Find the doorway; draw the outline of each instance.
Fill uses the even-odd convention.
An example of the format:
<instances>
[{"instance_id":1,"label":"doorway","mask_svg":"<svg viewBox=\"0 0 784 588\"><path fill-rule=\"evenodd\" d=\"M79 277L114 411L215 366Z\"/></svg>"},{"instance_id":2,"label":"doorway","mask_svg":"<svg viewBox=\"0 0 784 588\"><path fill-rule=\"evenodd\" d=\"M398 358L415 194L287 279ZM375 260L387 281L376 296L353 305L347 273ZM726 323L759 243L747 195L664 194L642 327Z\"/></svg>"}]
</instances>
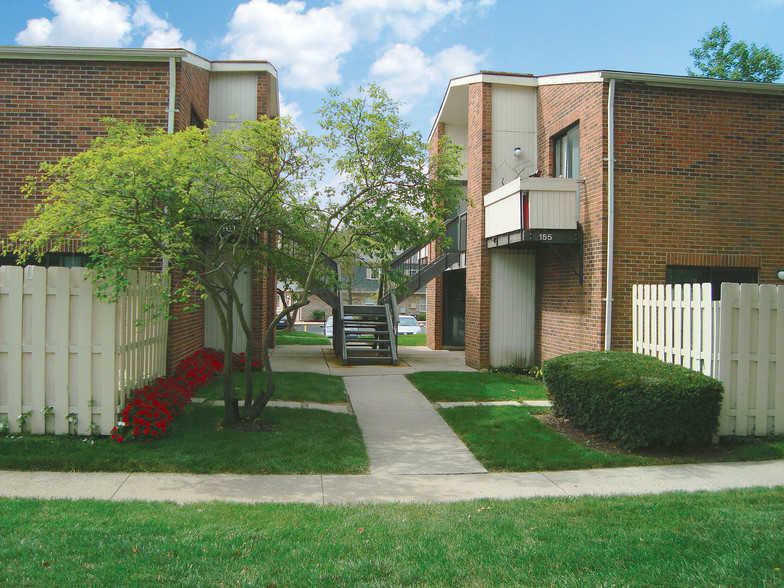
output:
<instances>
[{"instance_id":1,"label":"doorway","mask_svg":"<svg viewBox=\"0 0 784 588\"><path fill-rule=\"evenodd\" d=\"M447 348L464 348L465 344L466 272L464 269L448 271L443 274L443 322L442 345Z\"/></svg>"}]
</instances>

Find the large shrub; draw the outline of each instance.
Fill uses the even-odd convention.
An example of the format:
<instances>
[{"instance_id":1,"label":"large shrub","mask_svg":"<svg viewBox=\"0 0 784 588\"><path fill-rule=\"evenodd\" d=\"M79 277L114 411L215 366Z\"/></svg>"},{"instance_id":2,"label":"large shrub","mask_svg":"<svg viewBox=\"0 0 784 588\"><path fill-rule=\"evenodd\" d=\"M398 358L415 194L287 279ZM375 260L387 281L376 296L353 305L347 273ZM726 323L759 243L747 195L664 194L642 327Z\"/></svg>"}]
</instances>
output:
<instances>
[{"instance_id":1,"label":"large shrub","mask_svg":"<svg viewBox=\"0 0 784 588\"><path fill-rule=\"evenodd\" d=\"M556 357L543 364L543 378L556 415L571 419L575 424L627 448L670 447L693 445L710 441L718 426L718 417L723 393L722 382L683 367L665 363L655 358L627 352L583 352Z\"/></svg>"}]
</instances>

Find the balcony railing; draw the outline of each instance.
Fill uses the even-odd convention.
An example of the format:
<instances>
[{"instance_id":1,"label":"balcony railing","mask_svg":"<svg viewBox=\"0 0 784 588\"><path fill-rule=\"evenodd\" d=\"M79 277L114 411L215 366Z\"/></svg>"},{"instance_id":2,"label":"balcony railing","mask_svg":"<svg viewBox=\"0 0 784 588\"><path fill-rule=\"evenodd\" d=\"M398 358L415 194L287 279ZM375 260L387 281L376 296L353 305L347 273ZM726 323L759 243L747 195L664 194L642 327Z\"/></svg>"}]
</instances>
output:
<instances>
[{"instance_id":1,"label":"balcony railing","mask_svg":"<svg viewBox=\"0 0 784 588\"><path fill-rule=\"evenodd\" d=\"M497 246L526 241L544 241L553 243L574 242L578 228L579 214L579 189L580 183L577 179L563 178L519 178L484 196L485 215L485 236L488 246Z\"/></svg>"}]
</instances>

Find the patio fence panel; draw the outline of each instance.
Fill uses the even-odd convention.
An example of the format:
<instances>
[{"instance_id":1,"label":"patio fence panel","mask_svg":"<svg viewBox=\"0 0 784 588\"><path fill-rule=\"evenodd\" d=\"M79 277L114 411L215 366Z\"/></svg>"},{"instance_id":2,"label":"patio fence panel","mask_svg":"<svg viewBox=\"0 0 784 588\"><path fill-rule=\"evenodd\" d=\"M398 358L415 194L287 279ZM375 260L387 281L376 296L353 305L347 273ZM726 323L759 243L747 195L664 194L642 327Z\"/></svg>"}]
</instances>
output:
<instances>
[{"instance_id":1,"label":"patio fence panel","mask_svg":"<svg viewBox=\"0 0 784 588\"><path fill-rule=\"evenodd\" d=\"M719 435L758 436L784 433L784 286L723 283L720 301L711 303L711 284L673 285L634 285L633 290L633 351L654 356L664 361L686 366L721 380L724 386L724 396L720 416Z\"/></svg>"},{"instance_id":2,"label":"patio fence panel","mask_svg":"<svg viewBox=\"0 0 784 588\"><path fill-rule=\"evenodd\" d=\"M108 434L115 423L127 392L165 373L167 322L163 316L150 320L153 314L148 306L155 303L158 290L155 275L149 272L131 272L129 289L114 303L103 303L95 296L93 284L86 276L86 268L0 266L0 423L7 423L10 433L22 432L64 434Z\"/></svg>"}]
</instances>

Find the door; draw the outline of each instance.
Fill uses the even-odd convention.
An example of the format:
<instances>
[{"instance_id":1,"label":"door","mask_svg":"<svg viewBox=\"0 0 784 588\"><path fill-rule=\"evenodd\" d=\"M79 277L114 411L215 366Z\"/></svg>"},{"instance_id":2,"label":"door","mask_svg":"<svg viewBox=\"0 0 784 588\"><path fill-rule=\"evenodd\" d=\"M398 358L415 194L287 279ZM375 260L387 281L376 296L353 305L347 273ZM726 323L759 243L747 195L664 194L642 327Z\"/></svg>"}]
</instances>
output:
<instances>
[{"instance_id":1,"label":"door","mask_svg":"<svg viewBox=\"0 0 784 588\"><path fill-rule=\"evenodd\" d=\"M465 270L454 270L443 273L443 302L444 306L443 319L443 333L442 344L446 347L465 347L465 320L466 274Z\"/></svg>"}]
</instances>

